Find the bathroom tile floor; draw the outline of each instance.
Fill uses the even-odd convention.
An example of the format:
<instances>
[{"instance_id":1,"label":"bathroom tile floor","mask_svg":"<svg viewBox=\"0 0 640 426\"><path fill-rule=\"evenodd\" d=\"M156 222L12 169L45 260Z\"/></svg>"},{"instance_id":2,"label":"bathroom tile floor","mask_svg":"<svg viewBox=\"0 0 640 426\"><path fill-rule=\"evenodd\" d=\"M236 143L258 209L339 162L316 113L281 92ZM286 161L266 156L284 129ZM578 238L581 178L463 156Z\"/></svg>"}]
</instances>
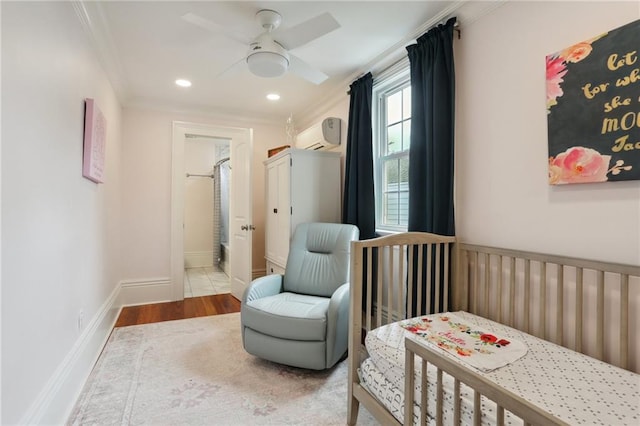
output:
<instances>
[{"instance_id":1,"label":"bathroom tile floor","mask_svg":"<svg viewBox=\"0 0 640 426\"><path fill-rule=\"evenodd\" d=\"M221 294L230 293L230 278L217 266L215 267L207 267L189 268L185 269L184 290L184 298Z\"/></svg>"}]
</instances>

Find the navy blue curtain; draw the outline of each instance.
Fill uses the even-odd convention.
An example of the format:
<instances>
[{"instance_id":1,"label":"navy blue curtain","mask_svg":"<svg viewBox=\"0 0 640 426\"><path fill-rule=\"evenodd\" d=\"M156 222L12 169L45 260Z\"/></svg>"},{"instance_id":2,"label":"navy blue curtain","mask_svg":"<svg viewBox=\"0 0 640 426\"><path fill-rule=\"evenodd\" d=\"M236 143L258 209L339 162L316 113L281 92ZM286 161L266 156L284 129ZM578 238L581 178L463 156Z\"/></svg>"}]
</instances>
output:
<instances>
[{"instance_id":1,"label":"navy blue curtain","mask_svg":"<svg viewBox=\"0 0 640 426\"><path fill-rule=\"evenodd\" d=\"M371 73L367 74L354 82L350 86L350 101L345 168L345 180L343 204L343 223L353 224L359 227L361 240L376 238L375 225L375 208L373 158L372 131L372 93L373 79ZM376 282L377 276L377 249L373 249L373 261L371 266L372 274L372 282ZM364 275L363 280L367 283L367 273L369 267L365 253ZM368 297L366 286L363 286L363 310ZM375 286L371 297L376 298Z\"/></svg>"},{"instance_id":2,"label":"navy blue curtain","mask_svg":"<svg viewBox=\"0 0 640 426\"><path fill-rule=\"evenodd\" d=\"M355 225L360 229L360 240L369 239L375 237L375 209L374 184L372 134L372 91L373 79L370 72L350 85L350 101L345 168L345 179L342 222Z\"/></svg>"},{"instance_id":3,"label":"navy blue curtain","mask_svg":"<svg viewBox=\"0 0 640 426\"><path fill-rule=\"evenodd\" d=\"M451 18L445 24L436 26L417 39L417 43L407 47L410 66L412 104L411 139L410 137L408 230L450 235L455 234L454 219L453 188L454 170L454 120L455 78L453 52L453 35L456 18ZM432 292L432 306L425 306L426 294L423 290L422 313L433 312L436 301ZM418 275L424 278L428 272L424 271L414 271L414 278ZM414 294L412 312L416 312L416 298ZM444 283L434 283L442 288L439 295L443 295Z\"/></svg>"}]
</instances>

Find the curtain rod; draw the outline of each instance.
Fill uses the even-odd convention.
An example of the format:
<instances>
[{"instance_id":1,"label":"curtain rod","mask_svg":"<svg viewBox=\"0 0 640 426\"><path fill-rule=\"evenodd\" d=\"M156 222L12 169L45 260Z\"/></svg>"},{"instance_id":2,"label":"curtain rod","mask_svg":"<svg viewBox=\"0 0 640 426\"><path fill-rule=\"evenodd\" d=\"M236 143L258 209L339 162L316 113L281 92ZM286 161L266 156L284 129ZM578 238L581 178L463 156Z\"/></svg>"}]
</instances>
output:
<instances>
[{"instance_id":1,"label":"curtain rod","mask_svg":"<svg viewBox=\"0 0 640 426\"><path fill-rule=\"evenodd\" d=\"M214 178L214 176L212 173L211 175L195 174L186 173L186 177L199 177Z\"/></svg>"},{"instance_id":2,"label":"curtain rod","mask_svg":"<svg viewBox=\"0 0 640 426\"><path fill-rule=\"evenodd\" d=\"M379 72L374 77L380 78L380 76L385 74L397 67L404 62L408 61L408 57L405 56L396 61L385 68ZM453 25L453 29L457 34L459 39L461 39L461 31L459 28L459 22L457 18ZM424 32L425 33L439 25L445 25L449 18L448 18L441 21L434 25ZM354 82L366 75L368 73L362 73L352 81ZM351 92L349 88L345 93L349 96Z\"/></svg>"}]
</instances>

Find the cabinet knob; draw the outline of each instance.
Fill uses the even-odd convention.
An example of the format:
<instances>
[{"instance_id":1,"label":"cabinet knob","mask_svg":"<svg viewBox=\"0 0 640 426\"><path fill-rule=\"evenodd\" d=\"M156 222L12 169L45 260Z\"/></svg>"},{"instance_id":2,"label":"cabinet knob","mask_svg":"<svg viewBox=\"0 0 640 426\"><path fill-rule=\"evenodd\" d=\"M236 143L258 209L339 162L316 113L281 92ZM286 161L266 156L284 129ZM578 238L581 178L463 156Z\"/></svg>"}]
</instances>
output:
<instances>
[{"instance_id":1,"label":"cabinet knob","mask_svg":"<svg viewBox=\"0 0 640 426\"><path fill-rule=\"evenodd\" d=\"M277 208L275 208L272 210L274 211L272 212L277 214L278 210L277 212Z\"/></svg>"}]
</instances>

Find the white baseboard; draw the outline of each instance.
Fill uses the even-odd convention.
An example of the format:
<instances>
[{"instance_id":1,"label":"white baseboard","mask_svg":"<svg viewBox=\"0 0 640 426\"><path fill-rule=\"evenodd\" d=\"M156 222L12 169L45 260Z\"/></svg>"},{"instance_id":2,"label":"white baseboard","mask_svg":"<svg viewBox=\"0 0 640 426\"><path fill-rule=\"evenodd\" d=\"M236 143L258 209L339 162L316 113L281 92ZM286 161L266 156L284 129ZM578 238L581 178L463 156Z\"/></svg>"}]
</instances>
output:
<instances>
[{"instance_id":1,"label":"white baseboard","mask_svg":"<svg viewBox=\"0 0 640 426\"><path fill-rule=\"evenodd\" d=\"M125 280L120 283L121 289L120 296L121 306L127 306L165 302L174 300L173 295L173 289L171 279L163 277L144 280Z\"/></svg>"},{"instance_id":2,"label":"white baseboard","mask_svg":"<svg viewBox=\"0 0 640 426\"><path fill-rule=\"evenodd\" d=\"M71 413L88 377L109 337L121 310L121 306L118 301L120 293L120 284L112 292L83 331L70 351L59 366L22 419L19 424L66 424L68 418Z\"/></svg>"},{"instance_id":3,"label":"white baseboard","mask_svg":"<svg viewBox=\"0 0 640 426\"><path fill-rule=\"evenodd\" d=\"M196 252L184 252L184 258L185 268L208 267L213 266L213 251L198 251Z\"/></svg>"}]
</instances>

